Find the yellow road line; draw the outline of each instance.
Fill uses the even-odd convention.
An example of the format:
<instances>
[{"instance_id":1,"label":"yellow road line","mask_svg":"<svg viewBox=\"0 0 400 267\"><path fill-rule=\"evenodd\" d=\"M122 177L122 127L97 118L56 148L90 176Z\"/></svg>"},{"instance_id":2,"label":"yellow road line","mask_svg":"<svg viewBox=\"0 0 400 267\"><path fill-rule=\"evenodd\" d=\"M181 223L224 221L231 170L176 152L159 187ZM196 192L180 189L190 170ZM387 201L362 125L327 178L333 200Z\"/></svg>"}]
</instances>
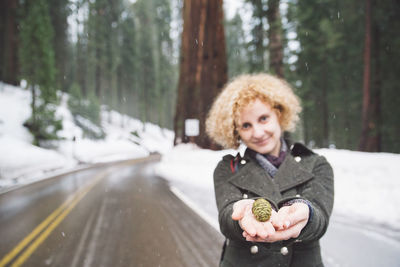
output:
<instances>
[{"instance_id":1,"label":"yellow road line","mask_svg":"<svg viewBox=\"0 0 400 267\"><path fill-rule=\"evenodd\" d=\"M43 243L50 234L63 220L72 210L87 193L96 185L99 180L97 180L87 188L87 189L74 199L74 201L63 211L61 215L56 218L49 226L24 252L11 266L13 267L17 267L22 265L37 248L41 243Z\"/></svg>"},{"instance_id":2,"label":"yellow road line","mask_svg":"<svg viewBox=\"0 0 400 267\"><path fill-rule=\"evenodd\" d=\"M2 267L15 257L18 253L38 235L54 218L56 218L73 199L75 195L71 197L70 197L58 208L52 213L41 223L27 236L10 252L0 261L0 267Z\"/></svg>"},{"instance_id":3,"label":"yellow road line","mask_svg":"<svg viewBox=\"0 0 400 267\"><path fill-rule=\"evenodd\" d=\"M104 171L98 175L91 183L75 193L70 197L59 207L52 213L41 223L27 236L10 252L0 261L0 267L4 267L8 263L18 254L40 233L50 224L49 228L46 229L28 248L18 259L12 266L20 266L34 251L47 237L53 230L68 214L85 195L104 177L110 172L108 171ZM15 265L18 263L20 265Z\"/></svg>"}]
</instances>

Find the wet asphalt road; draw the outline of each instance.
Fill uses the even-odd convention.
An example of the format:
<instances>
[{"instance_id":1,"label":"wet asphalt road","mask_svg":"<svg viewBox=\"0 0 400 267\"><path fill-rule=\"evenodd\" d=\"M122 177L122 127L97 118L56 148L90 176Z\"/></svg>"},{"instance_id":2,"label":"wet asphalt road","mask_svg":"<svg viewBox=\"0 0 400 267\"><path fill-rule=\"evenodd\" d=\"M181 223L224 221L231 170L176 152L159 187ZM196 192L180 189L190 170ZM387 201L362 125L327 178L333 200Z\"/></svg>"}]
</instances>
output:
<instances>
[{"instance_id":1,"label":"wet asphalt road","mask_svg":"<svg viewBox=\"0 0 400 267\"><path fill-rule=\"evenodd\" d=\"M157 266L217 266L223 241L222 236L177 198L169 189L165 181L153 175L151 162L129 162L115 166L105 166L89 169L29 185L0 195L0 266L144 266L152 267Z\"/></svg>"},{"instance_id":2,"label":"wet asphalt road","mask_svg":"<svg viewBox=\"0 0 400 267\"><path fill-rule=\"evenodd\" d=\"M378 233L386 228L383 225L380 230L375 227L369 227L367 222L356 224L347 219L341 218L333 213L327 233L323 237L321 241L322 254L325 267L400 267L400 244L399 240L388 235Z\"/></svg>"},{"instance_id":3,"label":"wet asphalt road","mask_svg":"<svg viewBox=\"0 0 400 267\"><path fill-rule=\"evenodd\" d=\"M150 161L142 162L133 161L111 166L100 166L32 184L0 195L0 266L73 266L141 266L145 267L162 266L217 266L223 240L221 235L177 198L169 189L167 182L153 175L152 164L159 159L156 155ZM393 239L385 238L362 225L346 224L342 218L333 216L328 231L322 240L322 252L326 267L373 267L377 266L394 267L400 266L400 243ZM206 201L209 196L200 192L187 192L196 199ZM199 206L203 201L196 201Z\"/></svg>"}]
</instances>

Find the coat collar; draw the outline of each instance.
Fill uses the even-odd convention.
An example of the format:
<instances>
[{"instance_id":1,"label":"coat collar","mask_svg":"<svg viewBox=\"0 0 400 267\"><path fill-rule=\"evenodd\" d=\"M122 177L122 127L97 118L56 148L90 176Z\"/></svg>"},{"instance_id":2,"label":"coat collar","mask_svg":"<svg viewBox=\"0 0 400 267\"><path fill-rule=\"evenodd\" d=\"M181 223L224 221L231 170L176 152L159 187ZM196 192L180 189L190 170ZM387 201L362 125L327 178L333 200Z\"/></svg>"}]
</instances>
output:
<instances>
[{"instance_id":1,"label":"coat collar","mask_svg":"<svg viewBox=\"0 0 400 267\"><path fill-rule=\"evenodd\" d=\"M287 154L285 159L279 169L274 178L274 181L279 184L280 191L282 192L291 188L295 187L308 181L315 176L309 171L303 168L300 162L295 161L293 156L291 154Z\"/></svg>"},{"instance_id":2,"label":"coat collar","mask_svg":"<svg viewBox=\"0 0 400 267\"><path fill-rule=\"evenodd\" d=\"M275 186L273 180L265 170L261 168L255 160L245 159L245 157L242 159L246 160L245 166L240 167L238 172L237 172L231 177L229 181L239 188L252 192L260 196L264 195L267 193L272 194L275 190Z\"/></svg>"},{"instance_id":3,"label":"coat collar","mask_svg":"<svg viewBox=\"0 0 400 267\"><path fill-rule=\"evenodd\" d=\"M246 162L244 166L240 167L238 172L234 174L230 180L230 182L234 184L238 187L248 191L250 191L260 196L268 194L277 194L277 192L283 193L282 192L306 182L313 178L313 174L309 171L303 168L301 163L294 160L294 157L288 152L284 161L273 179L255 160L246 152L242 159ZM275 195L274 197L279 197Z\"/></svg>"}]
</instances>

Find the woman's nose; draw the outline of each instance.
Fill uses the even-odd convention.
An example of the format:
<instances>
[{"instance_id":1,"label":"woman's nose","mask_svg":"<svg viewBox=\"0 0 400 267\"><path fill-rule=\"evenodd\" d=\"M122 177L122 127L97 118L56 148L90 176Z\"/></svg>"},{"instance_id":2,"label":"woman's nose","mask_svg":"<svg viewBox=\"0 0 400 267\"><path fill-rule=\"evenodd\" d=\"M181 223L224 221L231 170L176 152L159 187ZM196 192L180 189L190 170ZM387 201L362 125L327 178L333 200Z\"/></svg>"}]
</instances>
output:
<instances>
[{"instance_id":1,"label":"woman's nose","mask_svg":"<svg viewBox=\"0 0 400 267\"><path fill-rule=\"evenodd\" d=\"M264 134L264 132L263 127L262 127L259 125L255 125L253 128L253 137L255 138L259 138L263 136Z\"/></svg>"}]
</instances>

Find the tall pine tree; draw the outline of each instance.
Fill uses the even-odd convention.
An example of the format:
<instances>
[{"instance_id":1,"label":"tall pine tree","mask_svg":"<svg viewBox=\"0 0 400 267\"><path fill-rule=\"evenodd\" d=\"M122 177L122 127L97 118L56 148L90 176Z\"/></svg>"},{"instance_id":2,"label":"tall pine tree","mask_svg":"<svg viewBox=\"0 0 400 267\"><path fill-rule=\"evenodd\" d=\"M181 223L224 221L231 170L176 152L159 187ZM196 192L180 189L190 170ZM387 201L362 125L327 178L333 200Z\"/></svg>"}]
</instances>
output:
<instances>
[{"instance_id":1,"label":"tall pine tree","mask_svg":"<svg viewBox=\"0 0 400 267\"><path fill-rule=\"evenodd\" d=\"M32 115L25 124L33 134L34 138L34 144L40 145L42 141L57 138L56 132L62 128L61 121L55 118L55 105L58 102L55 85L55 75L54 52L52 44L53 40L53 31L49 14L49 9L46 0L39 0L34 2L28 1L23 2L23 17L20 24L20 52L19 56L21 69L21 77L26 80L32 95L31 107L32 111Z\"/></svg>"},{"instance_id":2,"label":"tall pine tree","mask_svg":"<svg viewBox=\"0 0 400 267\"><path fill-rule=\"evenodd\" d=\"M138 42L138 62L140 66L138 84L138 89L140 93L140 102L137 103L140 105L140 119L143 121L156 121L157 117L154 107L156 106L155 102L159 96L159 73L157 72L159 63L158 53L157 49L154 7L154 2L149 0L139 0L134 4L136 17L138 18L137 30Z\"/></svg>"}]
</instances>

